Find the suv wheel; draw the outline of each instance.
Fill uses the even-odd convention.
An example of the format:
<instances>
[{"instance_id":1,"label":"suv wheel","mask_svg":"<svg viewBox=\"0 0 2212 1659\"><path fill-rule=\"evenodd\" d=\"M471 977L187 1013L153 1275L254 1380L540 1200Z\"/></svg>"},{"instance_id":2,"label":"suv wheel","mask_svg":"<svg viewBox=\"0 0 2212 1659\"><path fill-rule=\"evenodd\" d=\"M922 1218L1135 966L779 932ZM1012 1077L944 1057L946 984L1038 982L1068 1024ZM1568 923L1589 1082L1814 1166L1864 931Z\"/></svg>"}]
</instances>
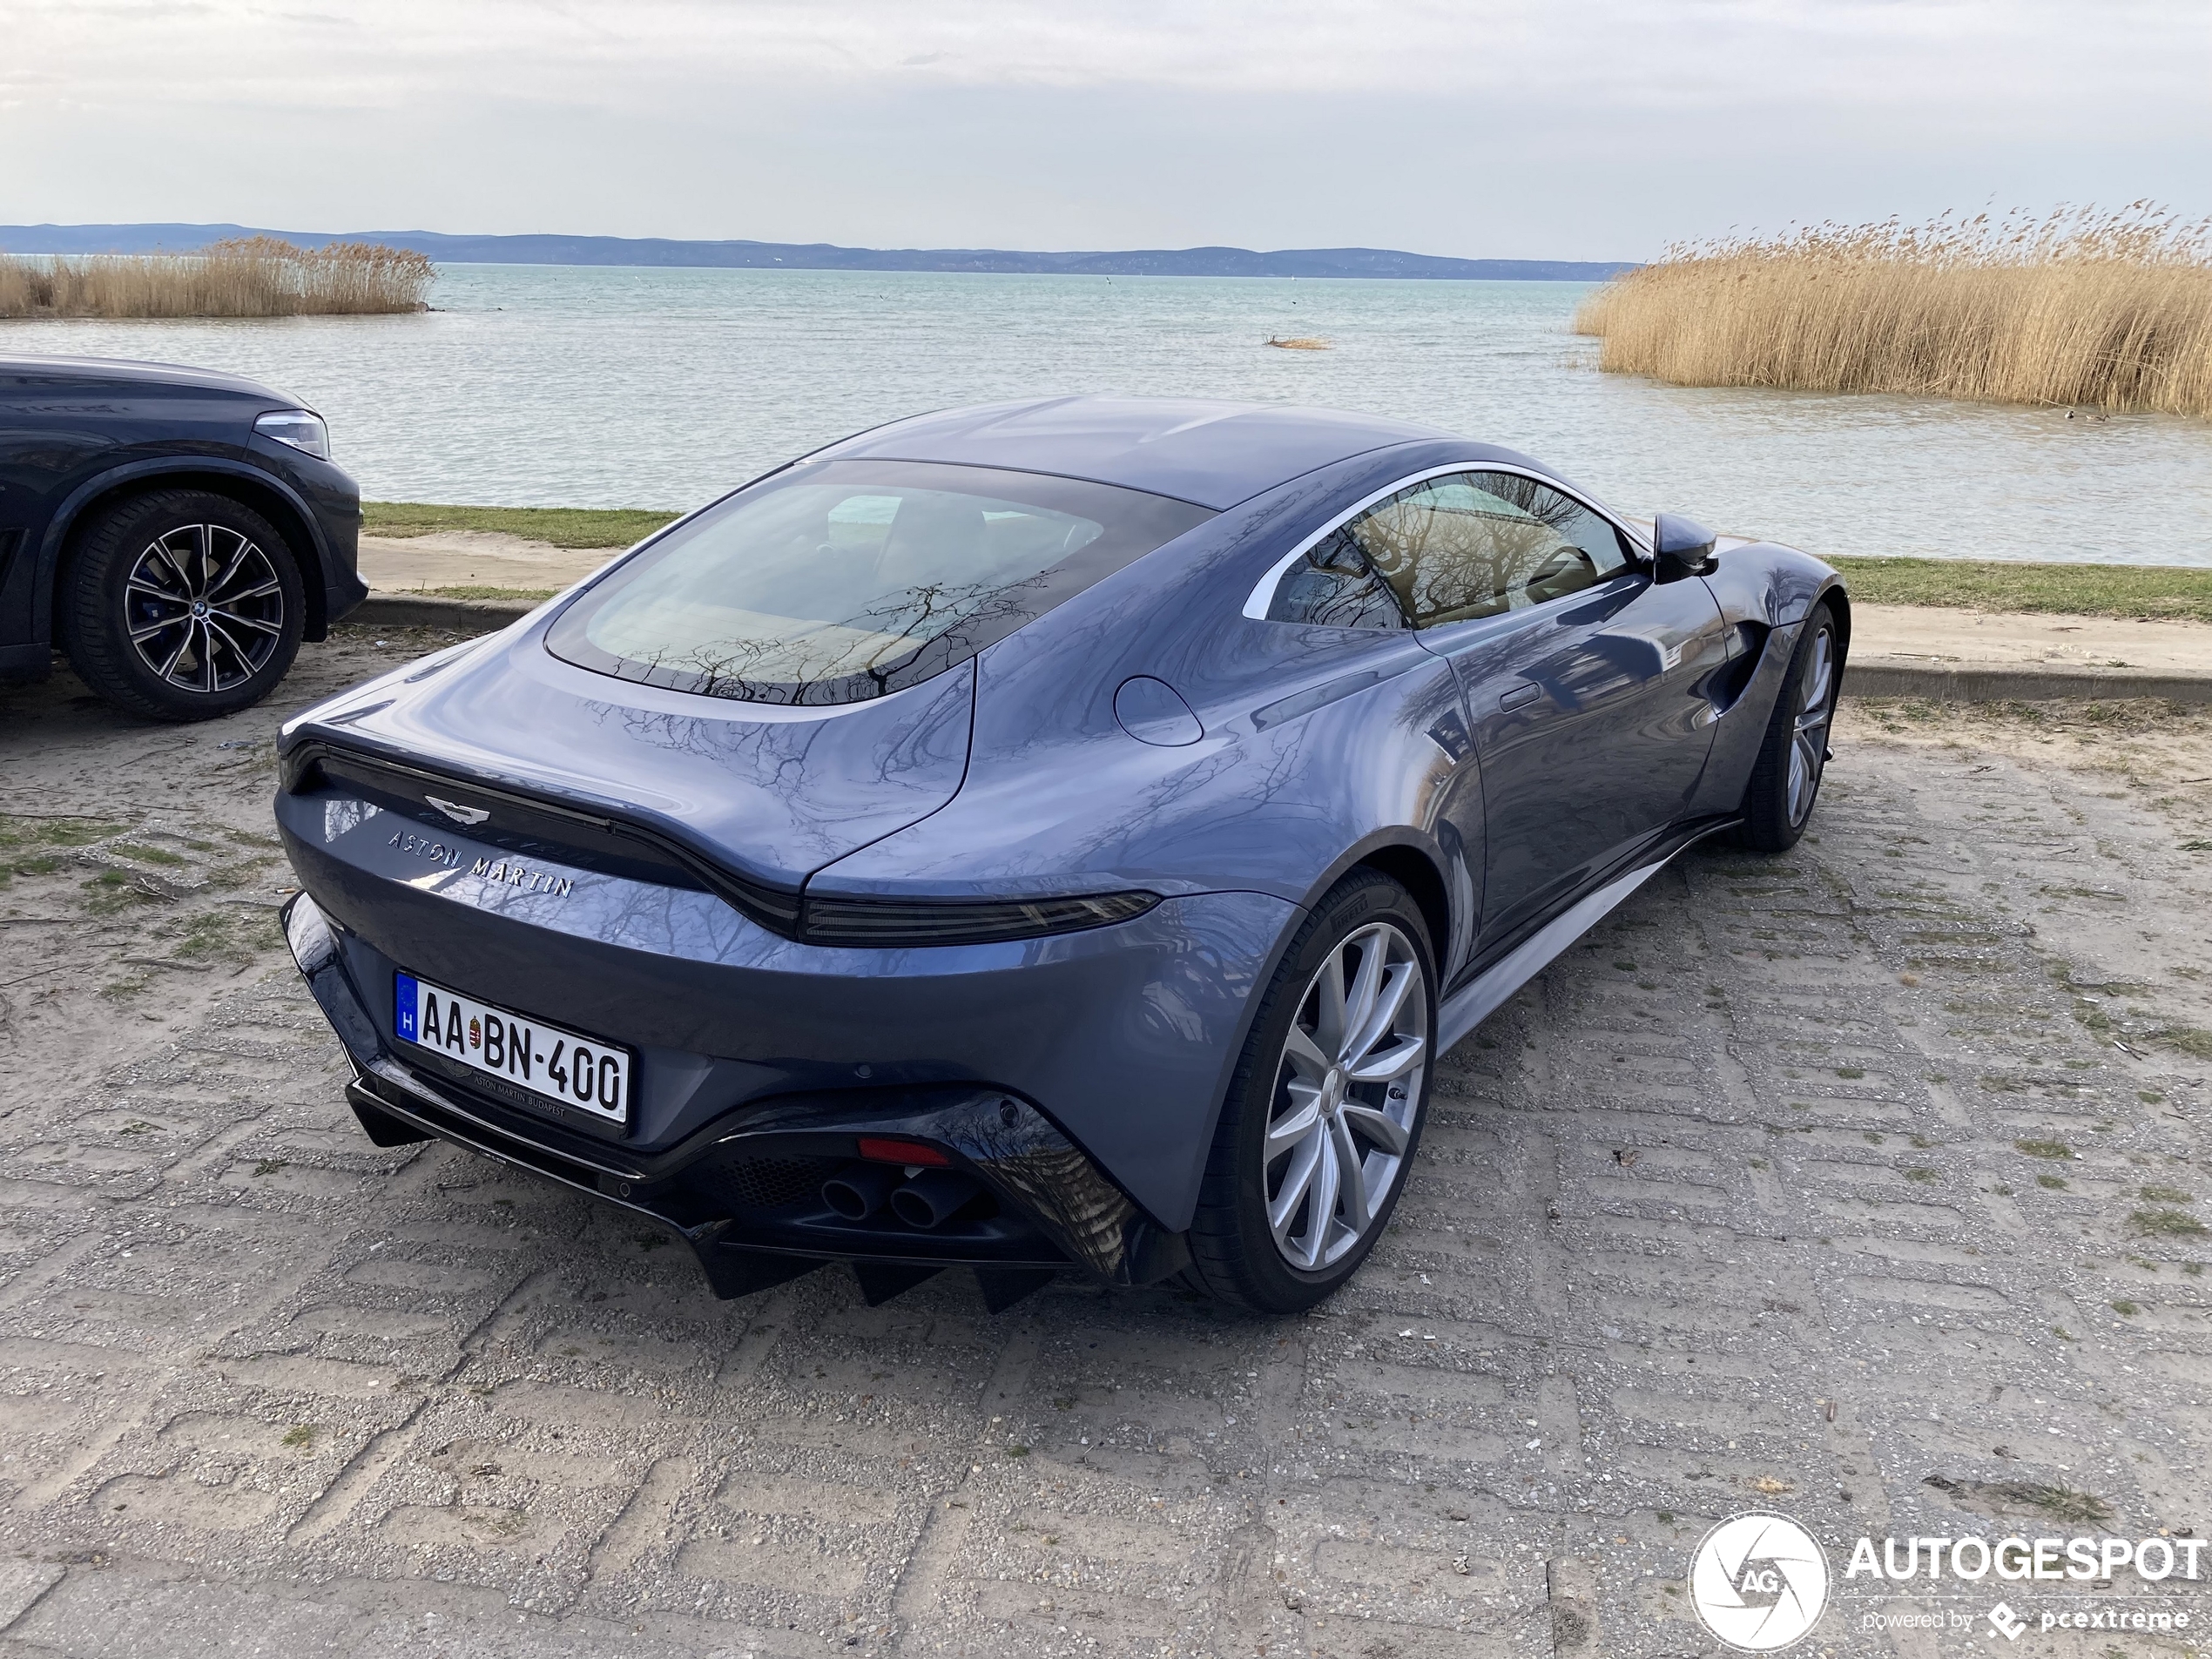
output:
<instances>
[{"instance_id":1,"label":"suv wheel","mask_svg":"<svg viewBox=\"0 0 2212 1659\"><path fill-rule=\"evenodd\" d=\"M1388 1224L1420 1138L1433 1069L1434 968L1420 909L1402 885L1376 872L1360 870L1337 884L1305 923L1269 987L1224 1107L1192 1229L1193 1280L1219 1299L1259 1312L1291 1313L1313 1306L1352 1276Z\"/></svg>"},{"instance_id":2,"label":"suv wheel","mask_svg":"<svg viewBox=\"0 0 2212 1659\"><path fill-rule=\"evenodd\" d=\"M168 490L136 497L105 511L86 530L65 573L60 611L64 645L77 672L101 697L126 713L180 723L223 716L258 703L283 678L296 654L304 625L305 594L298 563L286 542L262 516L227 497L195 490Z\"/></svg>"}]
</instances>

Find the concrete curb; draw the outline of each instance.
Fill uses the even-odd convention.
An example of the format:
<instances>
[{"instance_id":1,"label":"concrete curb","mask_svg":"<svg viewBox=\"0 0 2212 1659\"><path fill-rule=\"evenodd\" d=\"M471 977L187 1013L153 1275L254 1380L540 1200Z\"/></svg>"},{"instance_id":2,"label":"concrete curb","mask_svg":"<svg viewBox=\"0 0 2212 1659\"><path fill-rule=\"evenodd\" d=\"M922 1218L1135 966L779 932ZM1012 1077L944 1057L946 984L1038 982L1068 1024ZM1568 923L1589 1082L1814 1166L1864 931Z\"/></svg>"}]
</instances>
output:
<instances>
[{"instance_id":1,"label":"concrete curb","mask_svg":"<svg viewBox=\"0 0 2212 1659\"><path fill-rule=\"evenodd\" d=\"M482 633L495 631L529 613L541 602L462 600L434 596L372 592L344 618L341 625L368 627L433 627Z\"/></svg>"},{"instance_id":2,"label":"concrete curb","mask_svg":"<svg viewBox=\"0 0 2212 1659\"><path fill-rule=\"evenodd\" d=\"M1966 665L1956 667L1876 658L1850 661L1842 691L1851 698L1912 697L1946 702L2037 701L2059 699L2107 700L2156 698L2192 705L2212 704L2212 675L2166 674L2059 665Z\"/></svg>"},{"instance_id":3,"label":"concrete curb","mask_svg":"<svg viewBox=\"0 0 2212 1659\"><path fill-rule=\"evenodd\" d=\"M1844 693L1851 698L1911 697L1946 702L1993 702L2015 700L2164 698L2191 705L2212 705L2212 672L2202 676L2147 673L2062 665L1972 665L1958 667L1877 658L1851 661L1844 679ZM538 601L475 601L379 592L369 595L345 620L347 625L390 628L428 627L482 633L502 628L534 610Z\"/></svg>"}]
</instances>

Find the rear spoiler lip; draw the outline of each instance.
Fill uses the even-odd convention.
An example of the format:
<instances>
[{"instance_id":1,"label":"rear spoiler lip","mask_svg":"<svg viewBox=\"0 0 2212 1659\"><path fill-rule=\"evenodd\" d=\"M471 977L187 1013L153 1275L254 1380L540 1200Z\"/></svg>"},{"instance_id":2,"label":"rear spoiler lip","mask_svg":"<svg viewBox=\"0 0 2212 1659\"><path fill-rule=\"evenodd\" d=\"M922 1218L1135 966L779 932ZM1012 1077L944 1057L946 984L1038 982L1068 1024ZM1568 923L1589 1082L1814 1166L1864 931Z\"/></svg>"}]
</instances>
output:
<instances>
[{"instance_id":1,"label":"rear spoiler lip","mask_svg":"<svg viewBox=\"0 0 2212 1659\"><path fill-rule=\"evenodd\" d=\"M983 900L825 896L811 900L805 889L770 885L738 871L698 846L679 826L658 815L544 794L502 779L486 781L462 766L443 772L368 743L340 741L304 732L281 756L280 789L293 795L313 786L324 757L381 770L433 788L462 789L523 811L568 820L598 833L639 843L671 860L749 921L785 940L828 949L901 949L997 943L1068 934L1130 921L1163 901L1163 893L1122 888ZM962 934L921 926L918 918L934 907L945 912L1028 910L1031 925L1007 932ZM1048 920L1034 914L1034 907L1097 899L1143 901L1136 909L1087 920L1078 912ZM880 907L881 933L869 934L813 924L817 908L847 918ZM900 919L910 924L904 934L892 924ZM1009 919L995 918L1002 929Z\"/></svg>"},{"instance_id":2,"label":"rear spoiler lip","mask_svg":"<svg viewBox=\"0 0 2212 1659\"><path fill-rule=\"evenodd\" d=\"M317 774L317 762L327 756L380 768L432 787L462 787L522 809L572 821L604 834L637 841L675 860L711 892L754 923L786 939L798 940L803 898L799 890L782 888L735 871L695 845L678 827L653 815L612 808L600 802L554 797L502 778L487 778L459 766L442 771L367 743L334 741L319 735L304 734L282 755L280 787L287 793L300 793Z\"/></svg>"}]
</instances>

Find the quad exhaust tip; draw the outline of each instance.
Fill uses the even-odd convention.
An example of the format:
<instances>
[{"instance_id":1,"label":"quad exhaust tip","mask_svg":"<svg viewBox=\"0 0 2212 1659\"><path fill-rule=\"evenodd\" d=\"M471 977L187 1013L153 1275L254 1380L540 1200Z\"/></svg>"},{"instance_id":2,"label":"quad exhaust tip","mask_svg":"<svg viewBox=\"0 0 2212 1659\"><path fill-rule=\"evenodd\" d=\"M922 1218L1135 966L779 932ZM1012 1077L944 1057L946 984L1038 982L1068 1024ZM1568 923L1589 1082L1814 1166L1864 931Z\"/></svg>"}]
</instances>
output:
<instances>
[{"instance_id":1,"label":"quad exhaust tip","mask_svg":"<svg viewBox=\"0 0 2212 1659\"><path fill-rule=\"evenodd\" d=\"M974 1178L948 1169L927 1169L891 1192L889 1202L894 1213L907 1225L920 1231L934 1230L970 1204L981 1190Z\"/></svg>"},{"instance_id":2,"label":"quad exhaust tip","mask_svg":"<svg viewBox=\"0 0 2212 1659\"><path fill-rule=\"evenodd\" d=\"M825 1181L820 1191L825 1204L847 1221L865 1221L887 1207L900 1222L918 1231L933 1231L952 1218L980 1195L981 1189L975 1178L948 1168L921 1168L907 1179L900 1167L862 1161L846 1166Z\"/></svg>"},{"instance_id":3,"label":"quad exhaust tip","mask_svg":"<svg viewBox=\"0 0 2212 1659\"><path fill-rule=\"evenodd\" d=\"M918 1231L931 1231L948 1221L981 1194L981 1185L972 1177L950 1167L953 1160L944 1149L928 1143L901 1138L863 1136L858 1141L859 1161L846 1165L824 1183L820 1196L826 1205L846 1221L864 1221L887 1206L900 1221Z\"/></svg>"},{"instance_id":4,"label":"quad exhaust tip","mask_svg":"<svg viewBox=\"0 0 2212 1659\"><path fill-rule=\"evenodd\" d=\"M848 1221L863 1221L882 1209L900 1179L899 1170L881 1163L860 1163L846 1167L824 1183L820 1194L826 1204L839 1215Z\"/></svg>"}]
</instances>

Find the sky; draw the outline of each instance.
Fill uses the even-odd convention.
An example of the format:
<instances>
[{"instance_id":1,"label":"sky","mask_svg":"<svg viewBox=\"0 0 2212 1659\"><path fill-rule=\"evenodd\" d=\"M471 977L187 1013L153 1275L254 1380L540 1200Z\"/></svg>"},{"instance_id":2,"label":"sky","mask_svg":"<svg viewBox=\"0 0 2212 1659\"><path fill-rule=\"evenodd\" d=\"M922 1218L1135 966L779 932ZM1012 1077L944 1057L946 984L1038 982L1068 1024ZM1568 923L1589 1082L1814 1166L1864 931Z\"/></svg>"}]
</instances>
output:
<instances>
[{"instance_id":1,"label":"sky","mask_svg":"<svg viewBox=\"0 0 2212 1659\"><path fill-rule=\"evenodd\" d=\"M1672 241L1802 223L2155 199L2193 218L2212 213L2212 0L0 0L0 223L234 222L303 231L531 232L1024 249L1374 246L1464 257L1647 259Z\"/></svg>"}]
</instances>

